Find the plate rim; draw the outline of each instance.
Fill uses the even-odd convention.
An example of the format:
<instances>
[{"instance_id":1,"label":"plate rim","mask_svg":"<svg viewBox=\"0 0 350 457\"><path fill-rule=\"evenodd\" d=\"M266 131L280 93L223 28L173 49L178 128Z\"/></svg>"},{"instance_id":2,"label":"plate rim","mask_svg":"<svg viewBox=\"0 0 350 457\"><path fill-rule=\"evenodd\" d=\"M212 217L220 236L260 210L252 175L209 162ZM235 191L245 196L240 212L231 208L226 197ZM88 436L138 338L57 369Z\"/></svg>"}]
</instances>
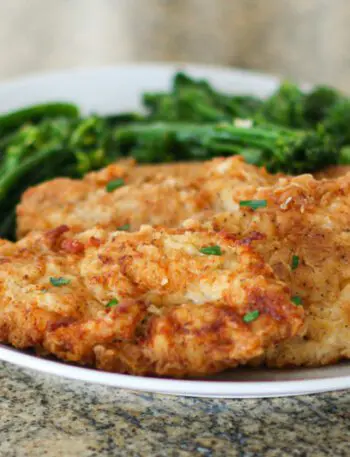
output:
<instances>
[{"instance_id":1,"label":"plate rim","mask_svg":"<svg viewBox=\"0 0 350 457\"><path fill-rule=\"evenodd\" d=\"M233 66L184 61L170 61L166 62L150 61L132 62L126 61L116 62L115 64L95 65L87 65L67 67L56 69L49 69L41 71L33 71L5 78L0 80L0 88L5 85L11 85L34 82L41 79L70 76L71 74L96 73L128 68L132 69L136 68L139 69L156 68L161 70L182 69L199 70L204 72L211 71L223 72L239 74L243 76L256 77L262 79L266 79L266 81L275 82L281 81L283 78L277 74L269 73L262 70L254 70Z\"/></svg>"},{"instance_id":2,"label":"plate rim","mask_svg":"<svg viewBox=\"0 0 350 457\"><path fill-rule=\"evenodd\" d=\"M17 349L0 344L0 360L25 368L48 374L95 384L100 384L140 392L162 393L174 395L227 398L251 398L256 397L261 398L282 396L299 395L346 389L350 387L350 373L337 377L329 377L298 380L247 381L217 380L199 380L183 379L161 378L145 376L139 376L101 371L95 369L48 359L30 354ZM257 386L259 391L257 394Z\"/></svg>"}]
</instances>

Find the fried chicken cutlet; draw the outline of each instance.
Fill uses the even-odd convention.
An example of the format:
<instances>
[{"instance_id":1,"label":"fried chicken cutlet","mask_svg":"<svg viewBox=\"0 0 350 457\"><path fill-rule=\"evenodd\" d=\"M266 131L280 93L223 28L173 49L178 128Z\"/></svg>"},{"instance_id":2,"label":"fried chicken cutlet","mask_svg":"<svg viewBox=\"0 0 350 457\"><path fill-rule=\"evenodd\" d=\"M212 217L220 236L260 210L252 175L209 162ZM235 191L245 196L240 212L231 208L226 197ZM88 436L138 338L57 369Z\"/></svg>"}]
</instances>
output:
<instances>
[{"instance_id":1,"label":"fried chicken cutlet","mask_svg":"<svg viewBox=\"0 0 350 457\"><path fill-rule=\"evenodd\" d=\"M294 336L303 322L303 310L291 302L289 289L273 275L272 270L250 246L250 240L235 238L226 233L212 233L202 230L170 229L156 229L145 225L136 233L108 232L102 229L92 229L74 236L65 225L48 232L33 232L16 243L0 241L0 340L20 348L34 348L41 353L52 354L61 359L107 370L125 373L167 375L178 377L213 373L238 365L262 354L266 346Z\"/></svg>"},{"instance_id":2,"label":"fried chicken cutlet","mask_svg":"<svg viewBox=\"0 0 350 457\"><path fill-rule=\"evenodd\" d=\"M137 165L134 160L127 159L124 161L118 161L119 164L127 163L134 168L132 168L133 181L139 180L141 181L145 179L153 179L156 175L160 175L164 177L182 178L183 179L193 180L202 175L203 171L203 162L176 162L147 165Z\"/></svg>"},{"instance_id":3,"label":"fried chicken cutlet","mask_svg":"<svg viewBox=\"0 0 350 457\"><path fill-rule=\"evenodd\" d=\"M66 224L76 232L86 230L99 224L108 230L113 231L122 226L127 226L130 231L136 230L143 224L159 225L167 227L178 227L181 222L197 213L213 210L217 211L227 209L223 205L226 200L225 195L231 191L232 187L244 184L267 185L275 181L277 177L268 174L265 170L247 164L239 157L224 159L218 159L200 164L187 165L190 170L185 171L186 167L182 164L155 166L152 174L153 166L139 167L130 161L114 164L98 172L90 173L81 180L58 178L27 190L17 208L17 233L19 238L33 230L45 230L52 229L62 224Z\"/></svg>"},{"instance_id":4,"label":"fried chicken cutlet","mask_svg":"<svg viewBox=\"0 0 350 457\"><path fill-rule=\"evenodd\" d=\"M348 165L334 165L329 167L328 167L314 174L314 176L318 179L332 179L344 176L345 175L350 172L350 166Z\"/></svg>"},{"instance_id":5,"label":"fried chicken cutlet","mask_svg":"<svg viewBox=\"0 0 350 457\"><path fill-rule=\"evenodd\" d=\"M317 181L310 174L297 177L280 179L274 186L255 188L249 187L233 190L230 200L230 212L218 214L203 225L209 229L219 231L224 230L245 237L261 235L265 237L265 242L254 245L263 258L273 269L278 278L286 283L291 289L296 303L302 305L306 312L305 324L302 331L299 335L276 346L271 346L266 354L266 361L269 366L279 367L304 365L315 366L329 364L345 358L350 358L350 174L338 179ZM194 228L199 222L186 221L185 226Z\"/></svg>"}]
</instances>

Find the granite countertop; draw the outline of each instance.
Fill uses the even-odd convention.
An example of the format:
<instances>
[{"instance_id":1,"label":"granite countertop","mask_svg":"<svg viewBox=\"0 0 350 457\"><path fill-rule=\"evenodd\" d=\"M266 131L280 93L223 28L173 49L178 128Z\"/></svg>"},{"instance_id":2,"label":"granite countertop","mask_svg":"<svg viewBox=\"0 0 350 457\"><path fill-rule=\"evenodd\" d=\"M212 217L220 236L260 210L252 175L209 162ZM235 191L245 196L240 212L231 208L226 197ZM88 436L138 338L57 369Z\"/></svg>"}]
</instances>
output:
<instances>
[{"instance_id":1,"label":"granite countertop","mask_svg":"<svg viewBox=\"0 0 350 457\"><path fill-rule=\"evenodd\" d=\"M112 456L193 457L346 457L350 456L350 392L338 392L309 396L261 399L234 400L189 398L147 394L138 394L112 388L67 380L22 369L0 362L0 457L108 457Z\"/></svg>"}]
</instances>

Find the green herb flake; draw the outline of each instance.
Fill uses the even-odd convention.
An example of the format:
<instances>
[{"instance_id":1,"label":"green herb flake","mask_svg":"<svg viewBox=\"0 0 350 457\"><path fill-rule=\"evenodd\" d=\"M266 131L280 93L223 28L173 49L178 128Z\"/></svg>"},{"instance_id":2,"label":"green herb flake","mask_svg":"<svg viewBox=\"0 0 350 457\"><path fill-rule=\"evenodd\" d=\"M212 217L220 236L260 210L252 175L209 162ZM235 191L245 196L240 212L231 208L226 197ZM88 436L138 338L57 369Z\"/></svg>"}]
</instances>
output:
<instances>
[{"instance_id":1,"label":"green herb flake","mask_svg":"<svg viewBox=\"0 0 350 457\"><path fill-rule=\"evenodd\" d=\"M71 280L63 277L50 277L50 282L53 286L58 287L59 287L70 284Z\"/></svg>"},{"instance_id":2,"label":"green herb flake","mask_svg":"<svg viewBox=\"0 0 350 457\"><path fill-rule=\"evenodd\" d=\"M303 305L302 298L298 296L293 296L291 299L292 302L297 306L301 306Z\"/></svg>"},{"instance_id":3,"label":"green herb flake","mask_svg":"<svg viewBox=\"0 0 350 457\"><path fill-rule=\"evenodd\" d=\"M111 299L106 305L106 308L108 308L118 305L119 301L115 298Z\"/></svg>"},{"instance_id":4,"label":"green herb flake","mask_svg":"<svg viewBox=\"0 0 350 457\"><path fill-rule=\"evenodd\" d=\"M244 315L243 320L244 322L249 323L255 320L259 317L260 313L258 310L254 310L254 311L247 313Z\"/></svg>"},{"instance_id":5,"label":"green herb flake","mask_svg":"<svg viewBox=\"0 0 350 457\"><path fill-rule=\"evenodd\" d=\"M222 255L222 252L220 246L215 245L213 246L204 247L199 250L202 254L209 255L214 255L218 256Z\"/></svg>"},{"instance_id":6,"label":"green herb flake","mask_svg":"<svg viewBox=\"0 0 350 457\"><path fill-rule=\"evenodd\" d=\"M106 186L106 190L107 192L111 192L125 185L125 183L124 179L120 178L117 179L113 180L112 180L108 182Z\"/></svg>"},{"instance_id":7,"label":"green herb flake","mask_svg":"<svg viewBox=\"0 0 350 457\"><path fill-rule=\"evenodd\" d=\"M295 255L294 254L292 258L291 269L294 270L298 267L299 263L299 257Z\"/></svg>"},{"instance_id":8,"label":"green herb flake","mask_svg":"<svg viewBox=\"0 0 350 457\"><path fill-rule=\"evenodd\" d=\"M128 231L130 228L130 224L125 224L119 227L117 227L117 231Z\"/></svg>"},{"instance_id":9,"label":"green herb flake","mask_svg":"<svg viewBox=\"0 0 350 457\"><path fill-rule=\"evenodd\" d=\"M240 207L248 207L254 210L258 209L259 208L263 208L267 207L267 200L243 200L239 202Z\"/></svg>"}]
</instances>

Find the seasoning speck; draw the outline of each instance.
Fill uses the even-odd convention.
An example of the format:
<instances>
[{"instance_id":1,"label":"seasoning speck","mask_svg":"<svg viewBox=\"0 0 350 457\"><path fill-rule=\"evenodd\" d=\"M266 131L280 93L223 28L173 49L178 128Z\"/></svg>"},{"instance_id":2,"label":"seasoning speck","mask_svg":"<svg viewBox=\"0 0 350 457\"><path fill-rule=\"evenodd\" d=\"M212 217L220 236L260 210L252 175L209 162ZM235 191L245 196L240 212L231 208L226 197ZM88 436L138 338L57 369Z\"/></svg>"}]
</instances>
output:
<instances>
[{"instance_id":1,"label":"seasoning speck","mask_svg":"<svg viewBox=\"0 0 350 457\"><path fill-rule=\"evenodd\" d=\"M214 255L218 256L222 255L222 252L220 246L215 245L213 246L204 247L199 250L202 254L209 255Z\"/></svg>"},{"instance_id":2,"label":"seasoning speck","mask_svg":"<svg viewBox=\"0 0 350 457\"><path fill-rule=\"evenodd\" d=\"M293 296L291 299L292 302L297 306L302 306L303 302L302 303L302 298L298 296Z\"/></svg>"},{"instance_id":3,"label":"seasoning speck","mask_svg":"<svg viewBox=\"0 0 350 457\"><path fill-rule=\"evenodd\" d=\"M59 287L70 284L71 280L63 277L50 277L50 282L53 286L58 287Z\"/></svg>"},{"instance_id":4,"label":"seasoning speck","mask_svg":"<svg viewBox=\"0 0 350 457\"><path fill-rule=\"evenodd\" d=\"M106 186L106 190L107 192L111 192L120 187L124 186L125 184L125 183L124 179L120 178L117 179L113 180L112 180L108 182Z\"/></svg>"},{"instance_id":5,"label":"seasoning speck","mask_svg":"<svg viewBox=\"0 0 350 457\"><path fill-rule=\"evenodd\" d=\"M115 298L114 298L110 300L106 305L107 308L112 307L118 304L120 302Z\"/></svg>"},{"instance_id":6,"label":"seasoning speck","mask_svg":"<svg viewBox=\"0 0 350 457\"><path fill-rule=\"evenodd\" d=\"M130 224L125 224L117 228L117 231L128 231L130 228Z\"/></svg>"},{"instance_id":7,"label":"seasoning speck","mask_svg":"<svg viewBox=\"0 0 350 457\"><path fill-rule=\"evenodd\" d=\"M258 310L254 310L254 311L248 313L244 315L243 320L244 322L249 323L255 320L259 317L260 313Z\"/></svg>"},{"instance_id":8,"label":"seasoning speck","mask_svg":"<svg viewBox=\"0 0 350 457\"><path fill-rule=\"evenodd\" d=\"M248 207L254 210L261 208L267 207L267 200L243 200L239 202L240 207Z\"/></svg>"},{"instance_id":9,"label":"seasoning speck","mask_svg":"<svg viewBox=\"0 0 350 457\"><path fill-rule=\"evenodd\" d=\"M295 255L294 254L292 258L291 269L294 270L298 267L299 263L299 257Z\"/></svg>"}]
</instances>

